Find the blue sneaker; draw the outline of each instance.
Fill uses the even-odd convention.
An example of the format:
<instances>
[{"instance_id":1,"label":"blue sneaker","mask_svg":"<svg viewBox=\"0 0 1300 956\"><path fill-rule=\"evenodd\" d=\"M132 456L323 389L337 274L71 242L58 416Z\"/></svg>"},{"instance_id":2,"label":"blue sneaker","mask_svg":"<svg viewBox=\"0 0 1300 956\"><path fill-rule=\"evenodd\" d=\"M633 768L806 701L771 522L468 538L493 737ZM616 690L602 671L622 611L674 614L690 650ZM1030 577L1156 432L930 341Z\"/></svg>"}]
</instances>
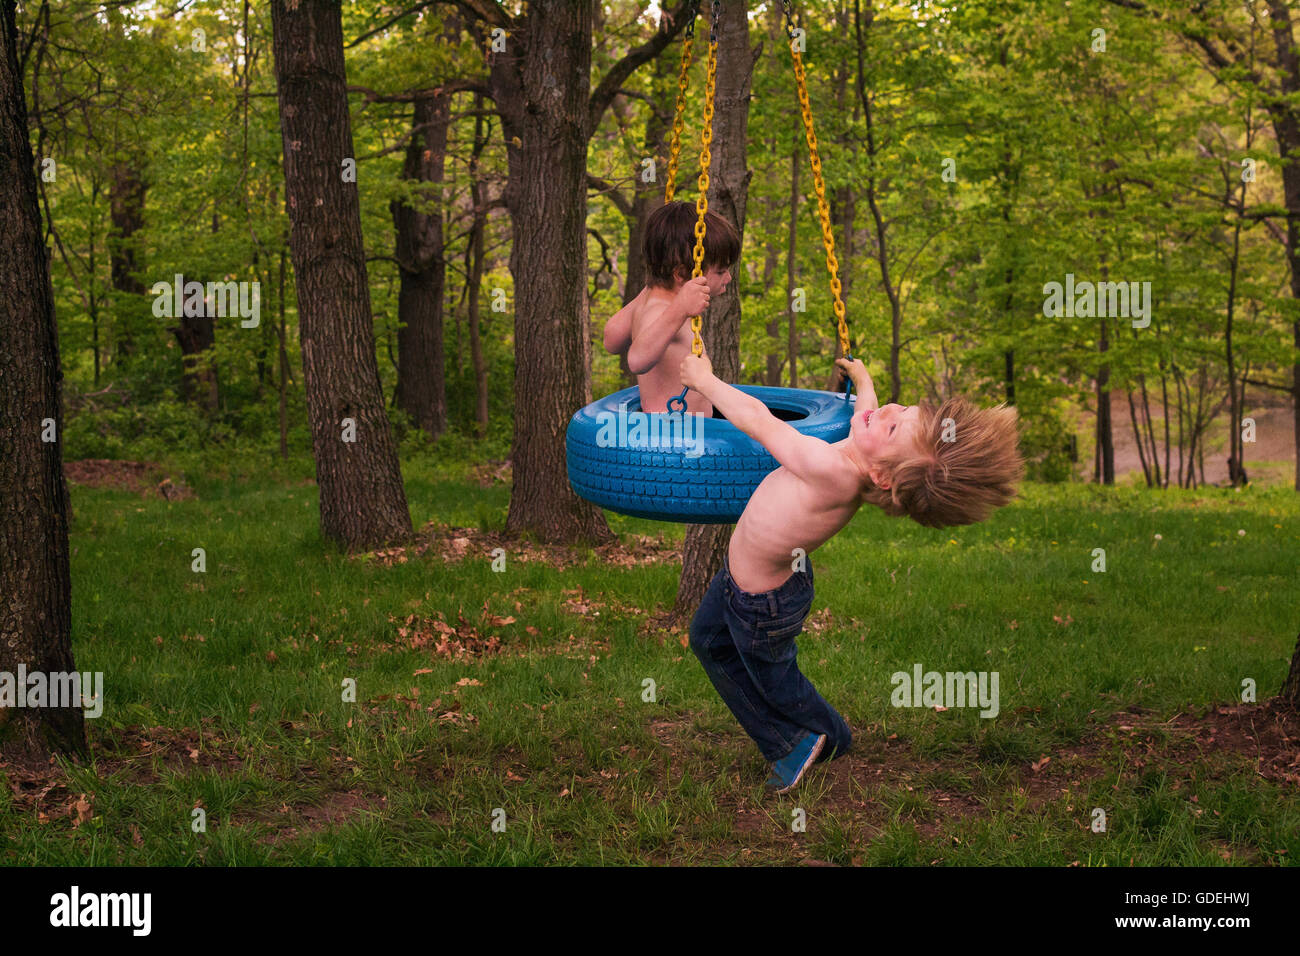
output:
<instances>
[{"instance_id":1,"label":"blue sneaker","mask_svg":"<svg viewBox=\"0 0 1300 956\"><path fill-rule=\"evenodd\" d=\"M777 787L777 794L783 794L793 789L800 781L806 770L813 764L825 745L827 738L825 734L817 735L810 733L803 738L787 756L772 764L773 774L766 782L769 786Z\"/></svg>"}]
</instances>

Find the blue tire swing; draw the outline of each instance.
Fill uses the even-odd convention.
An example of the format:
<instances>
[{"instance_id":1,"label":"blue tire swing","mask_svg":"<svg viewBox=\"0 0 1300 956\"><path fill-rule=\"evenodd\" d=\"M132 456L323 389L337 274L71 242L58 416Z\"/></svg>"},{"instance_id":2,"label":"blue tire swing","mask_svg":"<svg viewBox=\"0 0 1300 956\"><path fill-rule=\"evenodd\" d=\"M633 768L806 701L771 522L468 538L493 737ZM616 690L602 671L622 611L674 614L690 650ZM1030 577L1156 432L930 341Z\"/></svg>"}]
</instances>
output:
<instances>
[{"instance_id":1,"label":"blue tire swing","mask_svg":"<svg viewBox=\"0 0 1300 956\"><path fill-rule=\"evenodd\" d=\"M572 417L565 434L568 478L576 495L605 509L632 516L672 522L711 524L736 522L759 483L779 465L762 445L723 418L696 418L694 428L686 424L686 388L669 402L669 412L641 414L639 388L631 387L614 393L585 406ZM757 399L801 433L834 443L848 436L855 402L848 380L842 392L744 385L734 386ZM786 3L786 21L804 127L809 148L842 355L852 358L823 178L801 54L795 43L793 23ZM695 238L693 278L702 275L715 79L719 4L715 1L709 49ZM686 29L664 202L672 201L694 28L694 9ZM692 316L693 354L702 355L701 316Z\"/></svg>"}]
</instances>

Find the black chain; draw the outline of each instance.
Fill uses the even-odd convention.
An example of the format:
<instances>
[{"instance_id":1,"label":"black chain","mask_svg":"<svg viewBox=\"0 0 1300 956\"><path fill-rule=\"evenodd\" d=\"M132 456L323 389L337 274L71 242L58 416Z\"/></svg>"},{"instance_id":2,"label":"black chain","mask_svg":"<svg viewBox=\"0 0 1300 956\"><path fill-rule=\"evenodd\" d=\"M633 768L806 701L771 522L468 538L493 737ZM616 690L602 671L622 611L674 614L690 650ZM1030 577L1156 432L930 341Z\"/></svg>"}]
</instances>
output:
<instances>
[{"instance_id":1,"label":"black chain","mask_svg":"<svg viewBox=\"0 0 1300 956\"><path fill-rule=\"evenodd\" d=\"M795 38L795 28L792 15L792 8L790 0L782 0L783 11L785 15L787 33L792 42Z\"/></svg>"},{"instance_id":2,"label":"black chain","mask_svg":"<svg viewBox=\"0 0 1300 956\"><path fill-rule=\"evenodd\" d=\"M718 42L718 30L720 22L721 6L720 0L713 0L712 5L712 19L710 31L710 44Z\"/></svg>"},{"instance_id":3,"label":"black chain","mask_svg":"<svg viewBox=\"0 0 1300 956\"><path fill-rule=\"evenodd\" d=\"M695 22L699 12L699 0L693 0L688 5L686 12L688 18L685 30L685 36L689 38L694 38Z\"/></svg>"}]
</instances>

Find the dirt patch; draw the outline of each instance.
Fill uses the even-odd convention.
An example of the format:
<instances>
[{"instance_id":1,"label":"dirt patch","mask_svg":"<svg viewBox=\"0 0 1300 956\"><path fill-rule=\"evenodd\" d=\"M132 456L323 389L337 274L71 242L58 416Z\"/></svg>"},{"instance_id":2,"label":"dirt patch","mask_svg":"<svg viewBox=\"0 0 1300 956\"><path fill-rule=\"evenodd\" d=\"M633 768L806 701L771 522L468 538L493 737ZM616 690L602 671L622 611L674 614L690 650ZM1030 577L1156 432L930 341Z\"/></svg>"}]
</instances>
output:
<instances>
[{"instance_id":1,"label":"dirt patch","mask_svg":"<svg viewBox=\"0 0 1300 956\"><path fill-rule=\"evenodd\" d=\"M242 769L246 761L235 752L230 743L209 727L181 728L131 726L124 728L108 730L100 739L92 743L92 749L101 777L121 772L134 783L152 783L160 778L159 769L182 773L196 767L225 773Z\"/></svg>"},{"instance_id":2,"label":"dirt patch","mask_svg":"<svg viewBox=\"0 0 1300 956\"><path fill-rule=\"evenodd\" d=\"M387 566L426 556L440 559L446 563L456 563L470 559L490 562L501 557L508 561L541 562L560 570L595 559L609 567L631 568L654 564L680 562L680 545L647 535L624 535L619 542L591 547L580 547L542 544L502 532L447 526L431 523L422 528L411 544L356 555L356 559L369 560Z\"/></svg>"},{"instance_id":3,"label":"dirt patch","mask_svg":"<svg viewBox=\"0 0 1300 956\"><path fill-rule=\"evenodd\" d=\"M39 822L45 824L57 819L68 819L79 826L78 816L84 816L87 809L93 814L93 807L85 794L74 793L68 788L66 776L61 768L52 762L46 767L19 767L0 760L0 770L9 788L11 805L14 810L26 813L35 813ZM78 803L84 804L84 808L79 814Z\"/></svg>"},{"instance_id":4,"label":"dirt patch","mask_svg":"<svg viewBox=\"0 0 1300 956\"><path fill-rule=\"evenodd\" d=\"M831 813L867 844L893 820L906 819L922 839L935 839L961 820L989 815L992 804L1014 795L1026 800L1030 809L1040 808L1080 791L1091 781L1118 767L1127 775L1154 765L1165 767L1179 779L1190 778L1195 767L1211 778L1225 778L1251 762L1259 775L1282 786L1300 787L1300 716L1280 709L1272 701L1257 705L1211 707L1204 715L1181 713L1165 721L1137 706L1114 714L1076 746L1063 748L1020 766L1019 773L993 794L943 783L957 768L980 762L973 745L958 755L919 757L910 742L896 734L882 735L878 724L854 729L854 748L840 759L818 762L804 786L816 791L819 818ZM764 853L790 850L784 828L772 824L771 812L784 798L766 794L757 806L743 798L732 808L736 835L746 847L741 856L765 859ZM692 745L698 738L687 719L653 720L647 728L658 744L674 755L674 765L692 762ZM739 764L742 785L758 783L753 755L747 748ZM731 774L737 766L725 744L716 752L717 772ZM1248 847L1221 848L1221 857L1247 860L1252 852ZM1084 807L1075 807L1081 826L1088 826ZM1230 759L1214 761L1214 754Z\"/></svg>"},{"instance_id":5,"label":"dirt patch","mask_svg":"<svg viewBox=\"0 0 1300 956\"><path fill-rule=\"evenodd\" d=\"M90 741L91 754L100 779L120 773L132 784L150 784L160 779L160 768L181 772L198 767L228 773L243 768L244 762L216 732L205 727L201 729L133 726L110 730L101 737ZM73 791L62 767L53 758L46 766L20 767L0 760L0 769L7 782L13 810L35 814L41 824L67 819L75 828L94 817L93 796Z\"/></svg>"},{"instance_id":6,"label":"dirt patch","mask_svg":"<svg viewBox=\"0 0 1300 956\"><path fill-rule=\"evenodd\" d=\"M95 488L112 488L130 491L145 497L159 497L168 500L191 499L195 497L194 492L180 481L167 476L163 467L157 463L100 459L85 459L64 462L64 475L69 482Z\"/></svg>"},{"instance_id":7,"label":"dirt patch","mask_svg":"<svg viewBox=\"0 0 1300 956\"><path fill-rule=\"evenodd\" d=\"M387 798L356 789L330 791L317 801L308 803L282 804L279 809L248 815L237 815L231 821L234 826L261 824L270 826L273 830L260 838L262 842L275 845L293 840L304 835L342 824L355 815L365 812L380 812L386 808Z\"/></svg>"},{"instance_id":8,"label":"dirt patch","mask_svg":"<svg viewBox=\"0 0 1300 956\"><path fill-rule=\"evenodd\" d=\"M1300 789L1300 714L1288 711L1273 698L1260 704L1212 706L1202 715L1182 713L1164 721L1144 712L1115 715L1111 722L1116 731L1131 738L1138 768L1157 758L1172 758L1181 763L1191 757L1205 757L1211 754L1236 756L1253 761L1255 771L1261 778ZM1157 730L1169 734L1172 739L1161 742Z\"/></svg>"}]
</instances>

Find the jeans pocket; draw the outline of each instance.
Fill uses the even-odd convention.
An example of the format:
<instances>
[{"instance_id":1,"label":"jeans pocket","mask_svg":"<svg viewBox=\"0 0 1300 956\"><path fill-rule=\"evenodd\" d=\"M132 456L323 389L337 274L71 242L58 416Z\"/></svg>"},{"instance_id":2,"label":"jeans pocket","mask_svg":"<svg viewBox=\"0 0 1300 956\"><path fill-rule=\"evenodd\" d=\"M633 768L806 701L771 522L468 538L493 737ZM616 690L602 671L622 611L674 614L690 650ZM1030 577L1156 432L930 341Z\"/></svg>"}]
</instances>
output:
<instances>
[{"instance_id":1,"label":"jeans pocket","mask_svg":"<svg viewBox=\"0 0 1300 956\"><path fill-rule=\"evenodd\" d=\"M783 663L794 659L797 653L795 639L803 628L804 614L768 620L761 619L757 622L752 634L751 652L755 658L768 663Z\"/></svg>"}]
</instances>

